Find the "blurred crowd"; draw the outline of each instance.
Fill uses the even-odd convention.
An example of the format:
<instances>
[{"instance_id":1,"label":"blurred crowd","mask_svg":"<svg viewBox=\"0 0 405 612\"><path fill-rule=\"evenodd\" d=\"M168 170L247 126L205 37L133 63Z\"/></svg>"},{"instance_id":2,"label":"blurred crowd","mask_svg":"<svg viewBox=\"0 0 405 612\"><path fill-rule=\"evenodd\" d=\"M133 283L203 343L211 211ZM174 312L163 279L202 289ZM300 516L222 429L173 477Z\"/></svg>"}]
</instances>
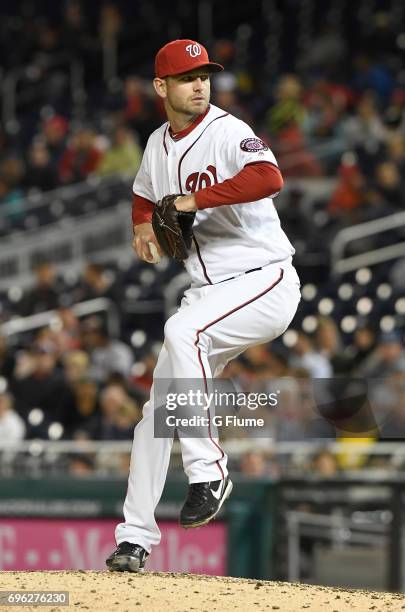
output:
<instances>
[{"instance_id":1,"label":"blurred crowd","mask_svg":"<svg viewBox=\"0 0 405 612\"><path fill-rule=\"evenodd\" d=\"M327 21L313 38L304 60L290 57L290 65L268 75L258 66L255 48L246 49L242 59L237 39L218 39L210 48L213 59L224 64L225 72L213 77L213 103L247 121L273 149L285 177L338 177L331 197L321 205L331 225L344 225L370 219L402 209L404 190L405 140L405 92L402 69L403 37L389 12L372 14L366 36L345 41L343 30L333 29ZM19 17L6 19L0 32L0 45L7 50L0 60L5 71L36 68L38 82L50 80L52 93L29 104L29 110L23 105L17 119L0 134L0 211L11 216L25 214L18 203L25 195L84 180L89 176L125 172L135 175L148 135L166 118L151 85L154 50L149 48L145 59L131 40L127 9L119 3L106 3L96 13L77 0L70 0L58 11L41 14L27 1ZM79 57L85 67L84 100L76 114L74 102L55 76L49 65L58 54ZM132 54L133 61L111 80L102 74L103 52L113 41L119 57ZM11 36L23 33L22 42L9 53ZM132 14L133 22L139 28L139 22ZM350 52L352 62L346 62Z\"/></svg>"},{"instance_id":2,"label":"blurred crowd","mask_svg":"<svg viewBox=\"0 0 405 612\"><path fill-rule=\"evenodd\" d=\"M289 57L272 72L258 59L264 51L251 43L242 54L237 36L225 35L210 46L211 58L225 65L225 71L213 78L212 102L248 122L274 151L285 178L331 179L331 195L322 199L317 208L324 214L321 229L295 208L293 190L286 215L293 228L300 224L303 238L328 249L329 238L338 228L403 210L405 190L405 91L403 65L404 36L390 13L371 14L368 33L346 40L342 28L334 30L328 22L319 27L304 58ZM18 14L9 9L0 27L1 68L4 74L21 74L16 115L0 127L0 214L20 226L25 214L23 198L95 177L137 172L148 135L166 119L151 85L154 52L164 41L151 24L159 18L154 4L106 2L101 8L72 0L60 6L50 5L42 15L34 2L21 2ZM55 309L53 324L28 337L0 336L0 442L12 443L22 439L130 440L152 381L159 343L131 342L127 335L112 334L104 317L94 315L79 319L71 305L98 297L107 297L120 308L122 297L101 266L88 262L77 284L66 287L51 262L41 262L35 269L36 283L10 304L2 304L2 321ZM314 334L301 329L290 344L277 343L253 348L229 365L224 374L245 392L269 391L281 384L280 409L269 410L267 436L280 441L359 436L371 441L379 439L400 440L405 436L404 400L405 356L401 334L395 327L381 331L367 320L345 336L333 317L315 313ZM239 468L249 476L277 475L284 466L262 450L244 456ZM346 381L344 390L328 389L318 403L311 382L340 378ZM321 453L311 466L319 466L320 473L340 470L345 461ZM368 413L366 392L353 393L351 382L365 378L378 381L371 395L373 405ZM69 92L69 61L79 61L83 69L82 89ZM72 471L79 473L93 469L91 458L85 456L72 459ZM346 420L337 423L333 410L343 406ZM257 24L257 31L265 40L264 24ZM282 387L285 379L296 381L292 388ZM151 28L151 38L145 42L144 30ZM105 59L117 57L116 69ZM21 44L12 44L17 35Z\"/></svg>"},{"instance_id":3,"label":"blurred crowd","mask_svg":"<svg viewBox=\"0 0 405 612\"><path fill-rule=\"evenodd\" d=\"M50 324L10 342L5 336L0 336L0 382L2 397L0 417L0 441L11 443L19 439L36 437L50 439L71 438L104 439L131 439L134 426L140 417L139 403L151 385L151 364L147 348L143 349L143 363L136 365L133 349L117 337L111 337L105 316L92 315L80 320L71 307L62 305L65 288L51 262L41 262L36 268L36 284L22 296L17 310L21 316L52 310L55 314ZM116 299L114 285L98 264L89 263L75 286L69 288L69 303L73 304L100 297Z\"/></svg>"},{"instance_id":4,"label":"blurred crowd","mask_svg":"<svg viewBox=\"0 0 405 612\"><path fill-rule=\"evenodd\" d=\"M131 440L134 426L140 420L142 405L149 395L153 371L161 343L153 341L144 333L124 337L112 331L105 316L95 314L79 318L73 308L74 304L102 296L118 304L117 287L99 264L87 263L77 284L69 289L70 305L63 304L64 288L54 266L48 262L41 262L36 269L36 285L23 294L18 305L21 315L54 311L49 323L28 334L19 333L0 336L0 441L10 443L26 438L110 440ZM373 327L365 325L355 329L350 343L346 344L333 317L318 314L316 332L293 331L294 341L286 344L282 339L269 344L252 347L227 366L222 377L231 380L236 390L251 394L277 392L279 396L277 405L258 409L248 416L265 417L265 430L224 427L220 437L257 437L257 443L266 445L268 439L290 442L314 439L366 438L372 440L402 440L405 435L405 352L400 334L396 331L378 333Z\"/></svg>"}]
</instances>

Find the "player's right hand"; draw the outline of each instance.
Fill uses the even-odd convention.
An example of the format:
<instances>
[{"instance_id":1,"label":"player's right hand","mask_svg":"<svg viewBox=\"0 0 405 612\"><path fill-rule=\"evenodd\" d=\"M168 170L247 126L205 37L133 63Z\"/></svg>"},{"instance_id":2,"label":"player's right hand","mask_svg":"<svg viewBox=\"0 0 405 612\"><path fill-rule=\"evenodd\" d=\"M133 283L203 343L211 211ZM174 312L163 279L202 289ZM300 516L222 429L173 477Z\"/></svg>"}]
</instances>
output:
<instances>
[{"instance_id":1,"label":"player's right hand","mask_svg":"<svg viewBox=\"0 0 405 612\"><path fill-rule=\"evenodd\" d=\"M154 244L160 257L164 254L163 253L156 239L151 223L145 223L134 226L134 237L132 245L139 258L149 263L156 263L150 249L149 243Z\"/></svg>"}]
</instances>

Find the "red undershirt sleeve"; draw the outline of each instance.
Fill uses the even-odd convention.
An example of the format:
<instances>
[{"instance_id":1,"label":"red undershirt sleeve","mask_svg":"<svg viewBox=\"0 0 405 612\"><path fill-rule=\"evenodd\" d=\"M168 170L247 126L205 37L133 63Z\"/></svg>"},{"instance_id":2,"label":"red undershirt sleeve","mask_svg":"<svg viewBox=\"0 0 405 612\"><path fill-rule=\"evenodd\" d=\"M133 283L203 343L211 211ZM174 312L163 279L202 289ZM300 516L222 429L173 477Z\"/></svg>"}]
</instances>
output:
<instances>
[{"instance_id":1,"label":"red undershirt sleeve","mask_svg":"<svg viewBox=\"0 0 405 612\"><path fill-rule=\"evenodd\" d=\"M132 209L132 221L133 225L138 225L144 223L151 223L152 216L154 205L151 201L139 195L134 194L133 198Z\"/></svg>"},{"instance_id":2,"label":"red undershirt sleeve","mask_svg":"<svg viewBox=\"0 0 405 612\"><path fill-rule=\"evenodd\" d=\"M268 161L249 163L236 175L232 178L195 192L195 198L198 209L212 208L218 206L252 202L266 197L275 196L283 188L283 179L279 168Z\"/></svg>"}]
</instances>

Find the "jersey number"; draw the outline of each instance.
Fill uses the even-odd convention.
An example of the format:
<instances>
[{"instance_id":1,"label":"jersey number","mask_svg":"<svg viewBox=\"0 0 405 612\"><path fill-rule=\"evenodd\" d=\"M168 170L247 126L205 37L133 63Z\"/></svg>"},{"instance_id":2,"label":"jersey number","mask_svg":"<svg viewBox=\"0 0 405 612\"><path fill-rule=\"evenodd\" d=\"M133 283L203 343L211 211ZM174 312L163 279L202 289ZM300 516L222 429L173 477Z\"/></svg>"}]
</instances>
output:
<instances>
[{"instance_id":1,"label":"jersey number","mask_svg":"<svg viewBox=\"0 0 405 612\"><path fill-rule=\"evenodd\" d=\"M196 172L191 174L187 177L185 186L187 191L193 193L198 189L202 189L218 183L217 176L217 172L215 166L209 165L203 173Z\"/></svg>"}]
</instances>

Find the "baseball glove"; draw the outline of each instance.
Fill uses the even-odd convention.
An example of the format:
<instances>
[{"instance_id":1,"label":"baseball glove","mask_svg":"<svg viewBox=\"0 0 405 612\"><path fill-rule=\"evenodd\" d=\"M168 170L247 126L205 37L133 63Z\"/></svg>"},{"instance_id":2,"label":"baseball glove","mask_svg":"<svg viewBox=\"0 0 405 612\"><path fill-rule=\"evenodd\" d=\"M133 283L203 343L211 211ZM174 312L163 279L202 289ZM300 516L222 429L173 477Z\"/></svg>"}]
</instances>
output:
<instances>
[{"instance_id":1,"label":"baseball glove","mask_svg":"<svg viewBox=\"0 0 405 612\"><path fill-rule=\"evenodd\" d=\"M155 235L158 242L163 251L170 257L180 261L187 259L188 255L188 251L191 247L192 239L192 228L196 212L185 212L177 210L174 203L176 199L181 194L171 194L165 196L155 205L152 217L152 224Z\"/></svg>"}]
</instances>

